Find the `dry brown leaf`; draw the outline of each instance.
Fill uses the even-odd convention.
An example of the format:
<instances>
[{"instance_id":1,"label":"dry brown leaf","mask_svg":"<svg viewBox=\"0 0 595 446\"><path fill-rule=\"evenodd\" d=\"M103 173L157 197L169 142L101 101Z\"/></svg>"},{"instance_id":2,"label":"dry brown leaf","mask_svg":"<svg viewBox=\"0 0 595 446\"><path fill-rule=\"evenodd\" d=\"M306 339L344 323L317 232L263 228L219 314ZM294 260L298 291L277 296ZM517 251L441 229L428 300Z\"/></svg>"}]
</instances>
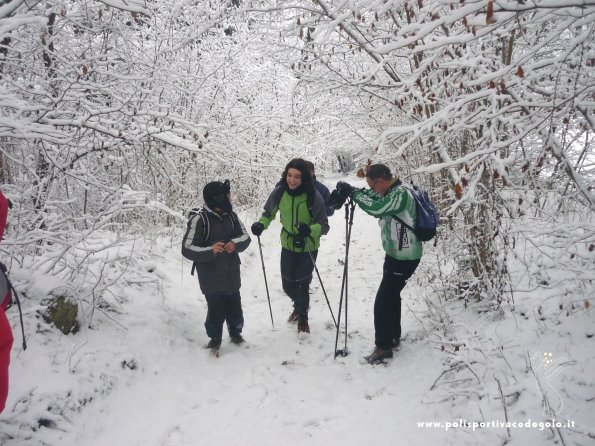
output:
<instances>
[{"instance_id":1,"label":"dry brown leaf","mask_svg":"<svg viewBox=\"0 0 595 446\"><path fill-rule=\"evenodd\" d=\"M517 70L516 76L517 75L519 77L523 78L524 76L524 71L520 65Z\"/></svg>"},{"instance_id":2,"label":"dry brown leaf","mask_svg":"<svg viewBox=\"0 0 595 446\"><path fill-rule=\"evenodd\" d=\"M486 24L489 25L496 23L496 20L494 14L493 5L493 1L491 0L488 3L487 7Z\"/></svg>"},{"instance_id":3,"label":"dry brown leaf","mask_svg":"<svg viewBox=\"0 0 595 446\"><path fill-rule=\"evenodd\" d=\"M462 187L460 183L457 183L455 186L455 195L457 199L461 199L462 197Z\"/></svg>"}]
</instances>

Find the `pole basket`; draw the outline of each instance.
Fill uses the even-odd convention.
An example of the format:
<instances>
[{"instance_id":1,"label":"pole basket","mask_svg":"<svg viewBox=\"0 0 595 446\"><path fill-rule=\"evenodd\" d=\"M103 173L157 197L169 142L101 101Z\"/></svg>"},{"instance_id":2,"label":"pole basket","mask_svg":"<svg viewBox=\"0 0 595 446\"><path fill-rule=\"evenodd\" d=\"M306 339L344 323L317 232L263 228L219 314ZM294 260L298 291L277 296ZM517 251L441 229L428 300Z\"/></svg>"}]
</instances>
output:
<instances>
[{"instance_id":1,"label":"pole basket","mask_svg":"<svg viewBox=\"0 0 595 446\"><path fill-rule=\"evenodd\" d=\"M339 356L344 357L348 356L350 352L349 351L347 348L342 348L344 349L339 349L335 351L335 355L334 358L338 357Z\"/></svg>"}]
</instances>

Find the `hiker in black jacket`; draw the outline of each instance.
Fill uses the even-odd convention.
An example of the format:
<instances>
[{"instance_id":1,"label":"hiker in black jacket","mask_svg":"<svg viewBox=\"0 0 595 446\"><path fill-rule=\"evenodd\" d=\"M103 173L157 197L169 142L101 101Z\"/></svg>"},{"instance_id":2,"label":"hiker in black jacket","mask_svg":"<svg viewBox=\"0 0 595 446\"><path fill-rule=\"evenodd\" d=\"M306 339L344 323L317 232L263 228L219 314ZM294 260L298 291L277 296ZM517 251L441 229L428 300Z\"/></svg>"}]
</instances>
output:
<instances>
[{"instance_id":1,"label":"hiker in black jacket","mask_svg":"<svg viewBox=\"0 0 595 446\"><path fill-rule=\"evenodd\" d=\"M239 289L241 285L239 253L247 248L251 240L242 223L231 207L229 180L223 182L216 181L208 183L203 190L205 204L202 210L189 219L183 241L182 252L183 256L194 262L201 290L207 299L208 310L205 326L207 334L210 338L207 348L217 352L221 344L223 324L226 320L231 342L237 344L245 342L241 334L244 322Z\"/></svg>"}]
</instances>

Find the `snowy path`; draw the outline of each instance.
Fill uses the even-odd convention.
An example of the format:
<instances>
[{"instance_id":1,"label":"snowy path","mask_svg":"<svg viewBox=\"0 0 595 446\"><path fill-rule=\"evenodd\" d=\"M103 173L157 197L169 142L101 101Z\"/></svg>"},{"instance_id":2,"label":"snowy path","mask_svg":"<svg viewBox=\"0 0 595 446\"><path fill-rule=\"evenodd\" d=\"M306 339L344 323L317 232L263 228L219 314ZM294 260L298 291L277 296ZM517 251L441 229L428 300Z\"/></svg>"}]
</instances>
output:
<instances>
[{"instance_id":1,"label":"snowy path","mask_svg":"<svg viewBox=\"0 0 595 446\"><path fill-rule=\"evenodd\" d=\"M182 282L176 249L167 255L161 267L171 280L165 284L165 303L155 300L147 302L138 295L138 312L146 317L129 323L125 342L141 367L136 378L100 403L86 409L74 432L61 438L65 443L93 445L149 445L250 444L266 445L287 444L388 444L398 439L405 444L428 444L432 434L438 439L439 431L422 436L414 423L428 418L429 408L420 403L431 382L421 377L420 365L432 369L427 378L440 366L437 358L428 354L428 347L406 342L395 360L388 367L361 365L361 357L373 347L372 304L382 264L376 220L360 215L355 221L349 308L350 356L333 360L335 332L327 305L317 280L312 288L311 335L298 338L295 327L285 321L290 311L289 299L281 291L278 263L278 225L261 236L275 320L275 330L271 326L256 239L243 259L243 301L246 323L244 333L249 345L237 346L224 342L219 359L211 357L203 347L208 341L203 326L206 307L193 277L188 276L189 265L185 262ZM333 229L323 242L318 268L336 314L342 269L337 260L343 257L344 221L342 211L332 218ZM406 333L417 325L405 311L404 324ZM359 233L372 235L362 238Z\"/></svg>"},{"instance_id":2,"label":"snowy path","mask_svg":"<svg viewBox=\"0 0 595 446\"><path fill-rule=\"evenodd\" d=\"M224 339L219 359L209 355L204 327L206 304L195 277L190 276L190 263L181 258L179 246L181 235L154 243L138 240L131 264L121 261L105 274L112 277L125 266L129 288L110 300L117 313L96 311L91 329L85 323L80 333L65 336L42 320L35 303L63 285L45 276L18 277L31 283L24 309L29 346L25 353L19 350L20 334L15 330L16 341L12 356L10 393L5 412L0 417L0 446L87 446L318 445L497 445L554 444L561 434L542 429L468 428L420 427L419 422L472 422L545 420L537 380L546 385L551 403L560 403L559 414L577 421L579 441L565 444L583 444L592 435L589 410L595 387L585 376L595 363L591 347L592 317L588 311L576 311L574 317L563 316L554 301L540 318L519 317L543 302L538 294L517 295L523 311L478 313L456 298L446 301L411 281L404 291L401 350L387 366L362 365L362 357L373 349L373 301L381 276L383 258L377 221L356 209L350 254L348 356L333 358L336 331L317 277L311 285L310 335L297 335L296 325L285 322L292 308L281 288L279 265L279 222L275 222L261 237L275 323L272 329L256 238L242 257L242 291L246 345L237 346ZM323 238L317 265L336 316L338 310L346 225L342 209L330 219L331 232ZM527 369L528 356L537 357L545 351L567 361L556 382L549 379L543 366L534 377ZM421 328L422 321L428 330L440 318L440 328L431 333L431 343ZM461 350L439 351L453 338L462 345ZM508 396L508 414L502 412L500 382ZM424 295L434 307L434 319L428 318ZM131 246L122 245L117 253L124 259ZM8 313L14 328L17 323L17 312ZM243 217L248 227L253 215Z\"/></svg>"},{"instance_id":3,"label":"snowy path","mask_svg":"<svg viewBox=\"0 0 595 446\"><path fill-rule=\"evenodd\" d=\"M200 445L215 443L226 445L363 444L435 444L444 433L440 430L422 430L416 427L416 421L432 420L436 406L421 403L441 365L439 355L432 352L426 342L415 342L418 324L404 307L403 323L405 340L400 352L388 366L371 366L360 363L373 347L373 299L380 279L383 257L376 220L356 211L350 257L349 321L348 357L333 359L335 331L317 276L313 280L310 319L312 335L298 338L295 325L286 323L291 304L280 288L278 222L261 236L275 322L272 330L256 238L243 257L243 283L242 292L247 346L234 346L224 337L220 358L212 358L204 347L208 340L203 327L206 305L187 261L182 262L178 247L155 247L155 275L160 277L162 293L157 292L154 285L132 286L127 291L128 300L116 324L103 321L101 329L67 337L53 335L57 346L53 360L40 362L38 371L14 378L8 405L15 410L6 416L9 438L4 445L167 446ZM344 213L341 209L331 219L332 230L323 240L318 267L335 314L338 310L344 250ZM29 422L33 426L43 417L53 420L54 426L25 434L19 433L17 423ZM42 400L57 391L56 406L43 413L25 408ZM19 362L36 354L36 346L14 359L13 370L21 370ZM406 290L409 305L415 305L413 287Z\"/></svg>"}]
</instances>

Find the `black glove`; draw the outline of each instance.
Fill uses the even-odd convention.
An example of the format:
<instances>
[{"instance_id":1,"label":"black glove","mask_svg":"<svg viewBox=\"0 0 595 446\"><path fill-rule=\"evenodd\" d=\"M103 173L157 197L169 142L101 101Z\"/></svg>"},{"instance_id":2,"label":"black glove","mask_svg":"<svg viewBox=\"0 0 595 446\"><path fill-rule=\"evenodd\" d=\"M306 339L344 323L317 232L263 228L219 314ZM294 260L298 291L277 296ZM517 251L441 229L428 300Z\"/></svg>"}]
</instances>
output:
<instances>
[{"instance_id":1,"label":"black glove","mask_svg":"<svg viewBox=\"0 0 595 446\"><path fill-rule=\"evenodd\" d=\"M336 186L336 190L338 194L341 199L345 200L349 197L350 197L354 190L354 187L347 183L342 181L339 181Z\"/></svg>"},{"instance_id":2,"label":"black glove","mask_svg":"<svg viewBox=\"0 0 595 446\"><path fill-rule=\"evenodd\" d=\"M311 230L310 226L304 223L299 223L297 228L300 235L304 237L306 237L310 235L311 234Z\"/></svg>"},{"instance_id":3,"label":"black glove","mask_svg":"<svg viewBox=\"0 0 595 446\"><path fill-rule=\"evenodd\" d=\"M257 237L261 235L264 230L265 229L263 224L260 222L256 222L252 224L251 228L251 232Z\"/></svg>"},{"instance_id":4,"label":"black glove","mask_svg":"<svg viewBox=\"0 0 595 446\"><path fill-rule=\"evenodd\" d=\"M328 206L329 206L337 210L341 208L347 199L341 199L337 190L333 190L330 195L327 201Z\"/></svg>"},{"instance_id":5,"label":"black glove","mask_svg":"<svg viewBox=\"0 0 595 446\"><path fill-rule=\"evenodd\" d=\"M329 206L330 206L337 210L341 208L354 191L354 187L347 183L342 181L339 181L336 186L336 188L330 195L328 201Z\"/></svg>"}]
</instances>

